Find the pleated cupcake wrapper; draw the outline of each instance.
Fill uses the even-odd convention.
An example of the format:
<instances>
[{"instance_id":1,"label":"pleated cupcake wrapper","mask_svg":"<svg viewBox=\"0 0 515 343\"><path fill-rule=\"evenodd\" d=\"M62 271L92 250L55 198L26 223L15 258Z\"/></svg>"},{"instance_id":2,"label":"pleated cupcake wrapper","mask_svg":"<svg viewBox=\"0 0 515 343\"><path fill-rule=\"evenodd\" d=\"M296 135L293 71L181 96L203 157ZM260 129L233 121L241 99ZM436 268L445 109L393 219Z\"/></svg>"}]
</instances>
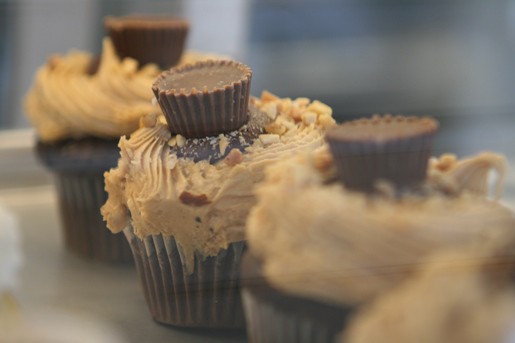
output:
<instances>
[{"instance_id":1,"label":"pleated cupcake wrapper","mask_svg":"<svg viewBox=\"0 0 515 343\"><path fill-rule=\"evenodd\" d=\"M182 55L188 31L188 25L179 23L173 26L166 26L158 27L154 26L142 27L133 27L113 28L106 21L106 28L117 52L120 58L130 57L135 59L139 62L140 66L150 63L155 63L162 69L170 68L178 63Z\"/></svg>"},{"instance_id":2,"label":"pleated cupcake wrapper","mask_svg":"<svg viewBox=\"0 0 515 343\"><path fill-rule=\"evenodd\" d=\"M100 209L107 199L107 195L104 190L104 183L103 170L96 173L56 173L54 178L57 188L59 208L62 224L66 249L79 256L111 263L133 264L133 260L130 248L126 240L122 234L112 234L107 228L100 213Z\"/></svg>"},{"instance_id":3,"label":"pleated cupcake wrapper","mask_svg":"<svg viewBox=\"0 0 515 343\"><path fill-rule=\"evenodd\" d=\"M373 191L374 183L379 179L389 180L399 187L411 186L423 181L426 177L428 161L431 156L434 133L429 133L420 136L394 140L389 142L377 144L373 142L345 141L334 139L328 139L338 173L345 186L349 188L364 191Z\"/></svg>"},{"instance_id":4,"label":"pleated cupcake wrapper","mask_svg":"<svg viewBox=\"0 0 515 343\"><path fill-rule=\"evenodd\" d=\"M242 296L246 320L248 338L249 342L254 343L331 343L336 342L337 336L343 328L331 328L320 324L308 317L298 315L295 311L289 311L277 304L275 304L254 296L251 290L243 288L242 292Z\"/></svg>"},{"instance_id":5,"label":"pleated cupcake wrapper","mask_svg":"<svg viewBox=\"0 0 515 343\"><path fill-rule=\"evenodd\" d=\"M180 251L173 237L158 235L150 236L142 240L135 236L132 228L126 228L124 232L131 246L139 276L141 280L146 301L152 317L158 322L165 324L183 327L223 329L240 329L244 327L244 319L240 295L239 278L239 272L241 256L245 247L245 242L238 242L230 244L227 250L222 250L217 256L204 258L196 253L194 271L190 276L186 271Z\"/></svg>"},{"instance_id":6,"label":"pleated cupcake wrapper","mask_svg":"<svg viewBox=\"0 0 515 343\"><path fill-rule=\"evenodd\" d=\"M166 119L171 132L189 138L198 138L214 136L236 130L246 124L249 118L248 110L251 79L251 73L250 68L243 79L221 88L210 90L200 90L183 92L179 90L171 91L163 90L158 87L159 80L165 77L168 72L163 73L153 86L153 91ZM202 63L202 67L210 67L218 64L238 64L231 61L207 61ZM188 67L193 68L198 65Z\"/></svg>"}]
</instances>

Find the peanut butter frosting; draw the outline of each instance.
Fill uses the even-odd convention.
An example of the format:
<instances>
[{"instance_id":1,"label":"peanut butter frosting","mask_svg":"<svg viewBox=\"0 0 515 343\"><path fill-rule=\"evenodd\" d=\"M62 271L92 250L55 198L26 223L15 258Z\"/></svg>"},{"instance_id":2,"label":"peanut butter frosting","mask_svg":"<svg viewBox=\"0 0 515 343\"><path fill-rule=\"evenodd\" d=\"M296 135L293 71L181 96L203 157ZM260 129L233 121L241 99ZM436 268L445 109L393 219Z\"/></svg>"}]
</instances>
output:
<instances>
[{"instance_id":1,"label":"peanut butter frosting","mask_svg":"<svg viewBox=\"0 0 515 343\"><path fill-rule=\"evenodd\" d=\"M247 226L247 237L251 253L262 261L263 273L269 283L284 292L325 302L351 306L370 300L400 283L423 264L425 257L435 251L445 251L470 244L478 240L493 227L510 227L515 223L512 213L494 201L486 199L485 180L492 169L504 174L505 162L503 157L490 152L462 160L447 154L429 164L429 176L421 195L413 194L397 199L387 184L378 186L384 195L373 197L345 190L340 183L330 182L336 177L331 158L326 149L316 153L304 154L272 166L267 170L266 179L257 189L258 202L249 215ZM503 174L496 181L502 184Z\"/></svg>"},{"instance_id":2,"label":"peanut butter frosting","mask_svg":"<svg viewBox=\"0 0 515 343\"><path fill-rule=\"evenodd\" d=\"M362 309L356 317L352 319L343 335L342 342L357 343L393 342L398 343L418 342L437 343L442 342L471 343L512 342L515 337L515 290L511 281L515 265L514 230L499 230L502 235L495 241L486 242L453 252L436 253L428 259L426 264L409 279L398 287L382 296L376 301Z\"/></svg>"},{"instance_id":3,"label":"peanut butter frosting","mask_svg":"<svg viewBox=\"0 0 515 343\"><path fill-rule=\"evenodd\" d=\"M40 139L45 142L88 136L107 138L116 138L132 132L137 129L140 118L149 113L160 113L159 107L152 104L153 94L151 88L153 82L161 71L155 64L149 64L139 67L137 61L131 58L120 59L117 55L110 38L104 38L99 68L95 73L88 72L94 60L90 53L79 51L72 51L65 55L54 55L37 71L34 82L25 99L26 112L31 123L36 129ZM185 52L179 64L186 64L208 59L217 59L221 57L193 52Z\"/></svg>"},{"instance_id":4,"label":"peanut butter frosting","mask_svg":"<svg viewBox=\"0 0 515 343\"><path fill-rule=\"evenodd\" d=\"M323 133L325 128L335 124L330 107L318 101L312 102L305 98L281 99L265 91L260 99L252 98L252 106L256 108L259 116L266 119L259 121L263 128L262 133L252 141L246 143L243 133L252 124L252 120L240 130L207 139L219 154L217 161L177 156L179 150L187 144L194 144L198 139L187 139L179 135L172 136L162 116L148 116L142 122L142 127L127 138L121 138L120 143L121 156L118 167L105 174L106 190L110 196L101 210L109 229L115 233L131 227L140 239L150 235L170 235L175 238L188 271L192 272L195 252L208 256L213 256L233 242L245 239L244 230L246 217L255 200L253 186L263 179L265 167L298 152L316 149L324 145ZM228 149L228 142L235 139L242 141L242 149Z\"/></svg>"}]
</instances>

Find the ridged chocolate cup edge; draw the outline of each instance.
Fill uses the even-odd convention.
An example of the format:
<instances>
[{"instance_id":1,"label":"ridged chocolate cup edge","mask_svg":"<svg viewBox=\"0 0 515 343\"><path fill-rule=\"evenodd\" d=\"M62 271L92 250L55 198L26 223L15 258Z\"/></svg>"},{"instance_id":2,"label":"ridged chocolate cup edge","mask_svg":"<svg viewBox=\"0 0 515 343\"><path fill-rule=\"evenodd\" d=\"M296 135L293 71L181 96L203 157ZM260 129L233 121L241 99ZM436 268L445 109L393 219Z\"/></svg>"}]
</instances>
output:
<instances>
[{"instance_id":1,"label":"ridged chocolate cup edge","mask_svg":"<svg viewBox=\"0 0 515 343\"><path fill-rule=\"evenodd\" d=\"M246 124L249 118L248 111L252 71L249 67L242 63L230 60L208 60L171 69L160 74L154 83L152 89L157 100L164 114L171 132L175 134L180 134L188 138L198 138L217 135L235 130ZM174 73L184 73L199 68L210 68L228 65L233 66L243 71L243 76L222 87L216 87L209 89L205 87L201 90L194 88L190 89L180 88L161 89L160 85L165 78Z\"/></svg>"},{"instance_id":2,"label":"ridged chocolate cup edge","mask_svg":"<svg viewBox=\"0 0 515 343\"><path fill-rule=\"evenodd\" d=\"M135 59L139 62L140 66L150 63L156 63L162 70L171 67L177 64L181 58L190 24L184 19L175 17L155 16L126 16L124 17L106 17L104 21L104 26L113 43L116 51L120 58L130 57Z\"/></svg>"},{"instance_id":3,"label":"ridged chocolate cup edge","mask_svg":"<svg viewBox=\"0 0 515 343\"><path fill-rule=\"evenodd\" d=\"M347 188L358 191L374 192L376 180L385 180L390 182L399 189L415 186L426 179L428 161L432 154L433 141L437 131L437 122L433 119L434 125L428 127L426 131L415 134L410 133L404 136L398 136L382 141L343 139L336 134L338 127L332 129L327 132L325 137L334 158L334 162L339 179ZM359 124L355 128L359 131Z\"/></svg>"}]
</instances>

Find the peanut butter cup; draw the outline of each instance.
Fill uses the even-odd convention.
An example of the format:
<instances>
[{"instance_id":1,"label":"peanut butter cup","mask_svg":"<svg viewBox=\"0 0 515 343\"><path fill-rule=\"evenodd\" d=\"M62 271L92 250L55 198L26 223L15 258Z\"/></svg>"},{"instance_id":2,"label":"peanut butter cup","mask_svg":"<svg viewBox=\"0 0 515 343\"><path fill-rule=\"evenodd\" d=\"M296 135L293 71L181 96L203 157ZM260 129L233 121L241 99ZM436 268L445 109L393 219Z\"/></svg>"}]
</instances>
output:
<instances>
[{"instance_id":1,"label":"peanut butter cup","mask_svg":"<svg viewBox=\"0 0 515 343\"><path fill-rule=\"evenodd\" d=\"M381 116L376 115L371 118L354 120L342 124L327 132L326 139L333 154L339 178L347 188L355 190L373 192L376 181L385 180L400 188L413 186L426 179L427 164L432 152L432 144L438 125L436 120L426 117L421 118L389 115Z\"/></svg>"},{"instance_id":2,"label":"peanut butter cup","mask_svg":"<svg viewBox=\"0 0 515 343\"><path fill-rule=\"evenodd\" d=\"M175 134L180 134L188 138L198 138L217 135L235 130L246 124L249 119L248 106L252 72L249 67L241 63L233 61L205 61L190 65L174 68L161 74L155 82L152 89L163 112L171 132Z\"/></svg>"},{"instance_id":3,"label":"peanut butter cup","mask_svg":"<svg viewBox=\"0 0 515 343\"><path fill-rule=\"evenodd\" d=\"M182 54L187 34L190 26L186 20L172 17L158 16L134 16L114 17L107 17L104 22L104 25L120 58L130 57L135 59L142 65L149 63L156 63L162 70L171 67L178 63Z\"/></svg>"}]
</instances>

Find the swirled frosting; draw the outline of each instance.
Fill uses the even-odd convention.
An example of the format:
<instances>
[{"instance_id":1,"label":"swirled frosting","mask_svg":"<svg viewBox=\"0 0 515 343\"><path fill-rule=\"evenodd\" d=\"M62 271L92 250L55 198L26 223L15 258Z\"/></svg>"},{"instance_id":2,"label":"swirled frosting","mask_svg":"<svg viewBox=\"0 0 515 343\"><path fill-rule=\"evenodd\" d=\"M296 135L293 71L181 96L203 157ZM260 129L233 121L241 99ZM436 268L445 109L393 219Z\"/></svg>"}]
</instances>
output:
<instances>
[{"instance_id":1,"label":"swirled frosting","mask_svg":"<svg viewBox=\"0 0 515 343\"><path fill-rule=\"evenodd\" d=\"M263 273L271 285L285 292L326 302L344 305L354 305L373 298L397 285L424 263L424 258L434 251L452 249L472 243L493 227L506 227L515 223L511 212L492 201L486 200L483 187L478 187L491 169L497 167L502 174L505 162L502 156L488 153L460 161L449 155L431 161L428 181L424 188L425 195L406 195L400 200L385 196L371 197L345 190L341 184L329 181L335 176L330 157L325 150L314 154L306 154L277 164L268 168L266 180L257 189L258 202L249 215L247 235L250 252L262 261Z\"/></svg>"},{"instance_id":2,"label":"swirled frosting","mask_svg":"<svg viewBox=\"0 0 515 343\"><path fill-rule=\"evenodd\" d=\"M186 157L178 157L177 151L188 142L194 144L196 140L187 140L181 136L172 136L162 117L148 116L143 122L143 127L133 133L129 139L121 138L120 142L121 156L118 167L105 174L106 190L110 196L101 211L109 229L116 233L132 225L136 235L142 238L155 234L172 235L178 244L189 272L192 272L194 253L198 252L205 256L215 255L231 243L243 240L246 217L255 200L253 186L264 178L264 168L299 151L313 150L324 145L323 132L325 127L334 124L331 108L317 101L311 102L306 98L290 99L281 99L265 92L262 98L251 100L261 116L268 118L262 134L247 145L243 144L243 152L235 148L229 151L227 144L232 139L237 138L245 143L245 137L238 131L208 139L225 158L211 163L206 159L197 160Z\"/></svg>"},{"instance_id":3,"label":"swirled frosting","mask_svg":"<svg viewBox=\"0 0 515 343\"><path fill-rule=\"evenodd\" d=\"M341 342L356 343L394 342L399 343L418 342L422 336L424 342L431 343L447 342L468 343L512 342L515 335L513 324L515 320L515 290L512 284L512 279L515 263L515 235L513 230L501 230L502 235L496 240L471 246L470 248L444 253L436 253L428 259L426 264L404 283L380 297L373 303L360 310L357 316L351 320Z\"/></svg>"},{"instance_id":4,"label":"swirled frosting","mask_svg":"<svg viewBox=\"0 0 515 343\"><path fill-rule=\"evenodd\" d=\"M137 61L131 58L119 59L109 38L104 38L99 68L94 74L88 72L94 59L91 54L79 51L72 51L65 55L54 55L37 72L32 86L25 99L25 107L29 120L36 129L40 139L45 142L88 136L107 138L117 138L136 130L141 117L153 112L160 112L159 107L152 104L153 97L151 86L160 71L156 65L148 64L139 69ZM205 55L194 52L184 53L180 64L192 63L199 60L219 58L213 55Z\"/></svg>"}]
</instances>

